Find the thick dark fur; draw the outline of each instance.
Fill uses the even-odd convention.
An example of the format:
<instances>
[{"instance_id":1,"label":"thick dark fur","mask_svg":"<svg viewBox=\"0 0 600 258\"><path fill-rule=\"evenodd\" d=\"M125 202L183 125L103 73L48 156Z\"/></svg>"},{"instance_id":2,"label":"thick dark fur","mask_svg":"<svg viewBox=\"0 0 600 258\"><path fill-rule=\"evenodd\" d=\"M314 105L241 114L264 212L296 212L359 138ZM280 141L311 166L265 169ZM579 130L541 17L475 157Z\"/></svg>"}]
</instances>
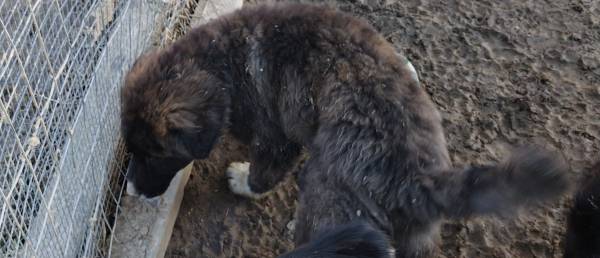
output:
<instances>
[{"instance_id":1,"label":"thick dark fur","mask_svg":"<svg viewBox=\"0 0 600 258\"><path fill-rule=\"evenodd\" d=\"M568 218L564 258L600 258L600 161L593 169L592 179L585 182L575 197L573 206L570 211Z\"/></svg>"},{"instance_id":2,"label":"thick dark fur","mask_svg":"<svg viewBox=\"0 0 600 258\"><path fill-rule=\"evenodd\" d=\"M357 219L363 219L390 235L399 257L425 257L432 253L442 217L460 218L486 214L501 214L529 204L556 198L566 187L566 164L558 157L539 148L519 148L503 164L460 169L451 167L439 113L427 94L412 77L405 61L377 31L364 21L328 8L296 4L249 7L195 29L166 49L149 53L140 59L128 74L122 94L123 107L122 124L127 144L134 154L138 169L132 169L130 179L146 195L161 194L176 170L192 159L205 157L222 130L226 128L236 137L250 146L251 158L249 185L253 192L262 193L272 189L284 176L304 145L311 155L299 177L300 193L296 242L300 244L307 242L315 232L327 227L346 224Z\"/></svg>"},{"instance_id":3,"label":"thick dark fur","mask_svg":"<svg viewBox=\"0 0 600 258\"><path fill-rule=\"evenodd\" d=\"M355 222L350 224L341 226L331 229L324 230L316 235L310 242L290 252L280 256L278 258L393 258L393 250L388 239L384 233L363 222Z\"/></svg>"}]
</instances>

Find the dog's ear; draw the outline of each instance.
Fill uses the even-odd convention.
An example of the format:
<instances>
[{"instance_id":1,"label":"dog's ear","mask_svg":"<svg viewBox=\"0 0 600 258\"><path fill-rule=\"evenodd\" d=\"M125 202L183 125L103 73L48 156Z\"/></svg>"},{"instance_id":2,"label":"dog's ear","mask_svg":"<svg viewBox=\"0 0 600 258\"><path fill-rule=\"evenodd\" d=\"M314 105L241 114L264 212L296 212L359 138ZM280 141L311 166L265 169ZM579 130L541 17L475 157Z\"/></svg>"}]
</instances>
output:
<instances>
[{"instance_id":1,"label":"dog's ear","mask_svg":"<svg viewBox=\"0 0 600 258\"><path fill-rule=\"evenodd\" d=\"M208 118L211 116L205 113L212 113L212 110L204 110L202 114L198 114L184 108L180 108L168 113L163 120L163 130L167 130L162 134L166 135L167 142L176 150L178 154L187 156L188 158L201 159L206 157L209 153L220 134L223 124L222 119L219 121Z\"/></svg>"},{"instance_id":2,"label":"dog's ear","mask_svg":"<svg viewBox=\"0 0 600 258\"><path fill-rule=\"evenodd\" d=\"M173 110L166 115L166 123L167 129L172 130L185 130L194 131L195 129L199 129L197 123L199 119L196 114L191 111L183 108Z\"/></svg>"},{"instance_id":3,"label":"dog's ear","mask_svg":"<svg viewBox=\"0 0 600 258\"><path fill-rule=\"evenodd\" d=\"M200 76L189 71L193 67L191 59L182 63L178 63L167 66L162 72L163 80L158 88L157 97L160 99L157 112L158 114L155 131L159 136L164 136L171 130L194 130L200 120L197 113L203 102L208 101L200 92L204 91L197 86L201 85L205 86L199 77L203 76L207 76L206 73L199 72Z\"/></svg>"},{"instance_id":4,"label":"dog's ear","mask_svg":"<svg viewBox=\"0 0 600 258\"><path fill-rule=\"evenodd\" d=\"M192 67L193 61L191 60L186 60L182 63L177 63L170 66L167 69L164 73L165 77L164 79L169 80L174 80L181 79L184 73L188 73L191 69L188 67Z\"/></svg>"},{"instance_id":5,"label":"dog's ear","mask_svg":"<svg viewBox=\"0 0 600 258\"><path fill-rule=\"evenodd\" d=\"M155 122L155 132L157 136L161 137L165 137L169 132L176 131L189 131L187 132L196 131L199 127L198 123L199 119L198 116L187 107L186 107L185 103L165 103L158 118Z\"/></svg>"},{"instance_id":6,"label":"dog's ear","mask_svg":"<svg viewBox=\"0 0 600 258\"><path fill-rule=\"evenodd\" d=\"M229 100L228 93L219 79L207 72L202 70L190 71L192 65L182 67L178 65L172 66L167 73L172 73L166 76L178 76L162 82L157 95L159 100L157 105L153 110L152 118L154 129L154 135L162 138L164 143L168 143L178 149L177 153L196 158L203 157L219 135L226 119Z\"/></svg>"}]
</instances>

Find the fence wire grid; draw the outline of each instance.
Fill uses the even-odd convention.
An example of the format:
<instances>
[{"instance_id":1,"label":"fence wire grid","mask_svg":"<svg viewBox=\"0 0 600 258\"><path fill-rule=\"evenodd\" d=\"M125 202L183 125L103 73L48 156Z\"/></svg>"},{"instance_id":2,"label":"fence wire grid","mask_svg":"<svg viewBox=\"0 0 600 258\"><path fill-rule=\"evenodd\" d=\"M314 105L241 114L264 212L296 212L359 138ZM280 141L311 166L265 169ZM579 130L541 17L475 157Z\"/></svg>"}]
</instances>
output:
<instances>
[{"instance_id":1,"label":"fence wire grid","mask_svg":"<svg viewBox=\"0 0 600 258\"><path fill-rule=\"evenodd\" d=\"M0 170L0 257L110 257L112 237L122 191L127 156L119 134L119 91L124 74L138 55L151 45L165 45L182 33L198 1L190 0L88 0L0 0Z\"/></svg>"}]
</instances>

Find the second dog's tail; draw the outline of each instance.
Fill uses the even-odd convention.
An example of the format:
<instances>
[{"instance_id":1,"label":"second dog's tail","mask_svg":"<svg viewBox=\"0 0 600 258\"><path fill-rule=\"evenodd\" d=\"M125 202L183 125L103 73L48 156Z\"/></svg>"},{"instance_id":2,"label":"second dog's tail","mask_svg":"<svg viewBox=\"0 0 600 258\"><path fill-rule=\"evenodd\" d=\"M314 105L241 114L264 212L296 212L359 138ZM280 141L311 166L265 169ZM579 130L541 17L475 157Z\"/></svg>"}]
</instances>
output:
<instances>
[{"instance_id":1,"label":"second dog's tail","mask_svg":"<svg viewBox=\"0 0 600 258\"><path fill-rule=\"evenodd\" d=\"M277 258L393 258L393 250L385 234L380 231L372 228L368 223L354 223L336 227L330 230L326 230L319 234L308 243Z\"/></svg>"},{"instance_id":2,"label":"second dog's tail","mask_svg":"<svg viewBox=\"0 0 600 258\"><path fill-rule=\"evenodd\" d=\"M480 215L507 215L519 208L526 207L546 201L556 200L568 189L569 183L567 176L568 166L563 158L544 149L532 147L521 147L514 150L506 160L496 165L486 166L475 166L464 169L451 169L440 171L432 171L423 180L423 186L430 192L430 196L437 207L445 216L453 218L462 218Z\"/></svg>"}]
</instances>

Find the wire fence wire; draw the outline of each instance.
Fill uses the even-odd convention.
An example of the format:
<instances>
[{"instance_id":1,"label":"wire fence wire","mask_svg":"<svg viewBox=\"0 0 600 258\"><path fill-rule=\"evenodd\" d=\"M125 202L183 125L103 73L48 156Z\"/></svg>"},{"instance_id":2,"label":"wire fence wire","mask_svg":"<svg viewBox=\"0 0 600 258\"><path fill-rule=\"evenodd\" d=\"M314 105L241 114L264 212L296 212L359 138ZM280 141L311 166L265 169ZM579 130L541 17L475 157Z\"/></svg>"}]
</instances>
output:
<instances>
[{"instance_id":1,"label":"wire fence wire","mask_svg":"<svg viewBox=\"0 0 600 258\"><path fill-rule=\"evenodd\" d=\"M124 74L138 56L152 44L164 45L175 38L197 0L161 1L139 0L0 0L0 172L0 252L0 257L110 257L110 247L121 195L123 191L123 178L127 156L119 134L119 91Z\"/></svg>"}]
</instances>

